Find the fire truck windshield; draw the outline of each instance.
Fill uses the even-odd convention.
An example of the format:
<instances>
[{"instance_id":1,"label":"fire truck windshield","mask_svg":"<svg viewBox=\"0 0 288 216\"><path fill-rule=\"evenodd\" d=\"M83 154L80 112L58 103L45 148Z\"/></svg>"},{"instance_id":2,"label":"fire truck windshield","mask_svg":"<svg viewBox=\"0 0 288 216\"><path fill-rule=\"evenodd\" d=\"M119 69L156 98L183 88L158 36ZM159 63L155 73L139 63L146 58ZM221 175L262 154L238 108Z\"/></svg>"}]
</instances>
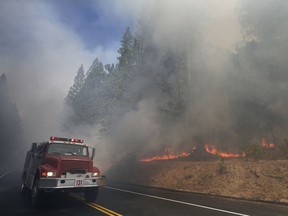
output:
<instances>
[{"instance_id":1,"label":"fire truck windshield","mask_svg":"<svg viewBox=\"0 0 288 216\"><path fill-rule=\"evenodd\" d=\"M64 155L83 156L87 157L89 156L88 152L88 148L86 146L74 144L70 144L52 143L54 144L50 144L48 150L48 154Z\"/></svg>"}]
</instances>

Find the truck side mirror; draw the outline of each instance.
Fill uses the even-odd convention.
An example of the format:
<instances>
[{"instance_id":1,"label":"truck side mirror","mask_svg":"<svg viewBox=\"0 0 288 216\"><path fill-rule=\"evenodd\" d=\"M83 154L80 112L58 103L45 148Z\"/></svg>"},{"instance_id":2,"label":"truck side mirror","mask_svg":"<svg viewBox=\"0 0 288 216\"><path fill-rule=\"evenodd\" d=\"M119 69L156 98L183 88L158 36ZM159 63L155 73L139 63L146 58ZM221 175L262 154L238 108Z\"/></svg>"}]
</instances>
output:
<instances>
[{"instance_id":1,"label":"truck side mirror","mask_svg":"<svg viewBox=\"0 0 288 216\"><path fill-rule=\"evenodd\" d=\"M31 153L32 152L36 152L37 144L38 143L32 143Z\"/></svg>"},{"instance_id":2,"label":"truck side mirror","mask_svg":"<svg viewBox=\"0 0 288 216\"><path fill-rule=\"evenodd\" d=\"M95 155L95 148L92 149L92 154L91 159L93 159Z\"/></svg>"}]
</instances>

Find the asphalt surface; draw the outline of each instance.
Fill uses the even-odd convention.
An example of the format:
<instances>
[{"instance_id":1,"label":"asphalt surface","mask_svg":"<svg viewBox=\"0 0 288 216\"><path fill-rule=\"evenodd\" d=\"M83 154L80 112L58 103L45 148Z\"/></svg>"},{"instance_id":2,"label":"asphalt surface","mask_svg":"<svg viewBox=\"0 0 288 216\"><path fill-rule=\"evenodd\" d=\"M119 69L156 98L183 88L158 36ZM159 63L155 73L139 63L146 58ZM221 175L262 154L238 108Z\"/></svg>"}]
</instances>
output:
<instances>
[{"instance_id":1,"label":"asphalt surface","mask_svg":"<svg viewBox=\"0 0 288 216\"><path fill-rule=\"evenodd\" d=\"M71 216L92 216L103 215L118 216L122 215L141 216L156 216L160 215L177 216L183 215L202 216L232 216L237 215L244 216L248 215L263 216L288 216L288 206L267 203L246 201L206 195L154 188L128 184L113 182L108 182L107 186L101 189L97 201L92 203L86 203L83 198L82 194L70 194L56 195L50 194L45 197L43 208L35 209L31 208L28 197L20 195L20 172L12 171L1 171L0 176L0 216L19 215L27 215L32 216L36 215Z\"/></svg>"}]
</instances>

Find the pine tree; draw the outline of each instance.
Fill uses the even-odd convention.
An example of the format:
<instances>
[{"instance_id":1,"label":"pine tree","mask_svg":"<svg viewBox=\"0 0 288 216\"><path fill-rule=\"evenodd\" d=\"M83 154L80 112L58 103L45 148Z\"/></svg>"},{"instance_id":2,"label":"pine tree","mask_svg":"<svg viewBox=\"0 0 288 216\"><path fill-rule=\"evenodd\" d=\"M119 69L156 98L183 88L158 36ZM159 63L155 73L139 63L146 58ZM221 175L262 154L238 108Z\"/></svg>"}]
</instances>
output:
<instances>
[{"instance_id":1,"label":"pine tree","mask_svg":"<svg viewBox=\"0 0 288 216\"><path fill-rule=\"evenodd\" d=\"M93 124L102 116L105 111L105 102L103 96L103 84L107 77L107 75L104 69L102 62L96 58L93 62L88 71L86 77L85 81L81 90L79 94L79 102L75 108L76 114L82 122Z\"/></svg>"},{"instance_id":2,"label":"pine tree","mask_svg":"<svg viewBox=\"0 0 288 216\"><path fill-rule=\"evenodd\" d=\"M92 91L99 87L106 77L106 74L104 69L103 64L97 57L93 62L88 71L87 72L86 79L84 83L83 88L86 91Z\"/></svg>"},{"instance_id":3,"label":"pine tree","mask_svg":"<svg viewBox=\"0 0 288 216\"><path fill-rule=\"evenodd\" d=\"M106 64L105 67L106 71L108 71L108 76L111 76L115 73L116 69L114 64Z\"/></svg>"},{"instance_id":4,"label":"pine tree","mask_svg":"<svg viewBox=\"0 0 288 216\"><path fill-rule=\"evenodd\" d=\"M70 89L66 98L65 99L66 104L70 105L71 106L75 105L75 101L77 97L78 96L80 91L83 86L85 79L84 69L83 65L81 65L78 71L76 76L75 77L73 86Z\"/></svg>"},{"instance_id":5,"label":"pine tree","mask_svg":"<svg viewBox=\"0 0 288 216\"><path fill-rule=\"evenodd\" d=\"M129 89L136 75L138 54L139 47L134 37L131 33L129 27L128 27L123 35L121 42L121 46L118 51L120 55L118 58L118 63L116 66L116 70L115 75L113 78L112 84L114 93L114 97L117 101L121 103L121 101L125 103L126 104L125 100L132 97L131 96L131 92Z\"/></svg>"},{"instance_id":6,"label":"pine tree","mask_svg":"<svg viewBox=\"0 0 288 216\"><path fill-rule=\"evenodd\" d=\"M125 32L122 38L121 42L121 46L118 51L118 52L120 55L118 58L119 63L117 64L118 68L128 69L130 67L133 60L133 55L132 57L133 51L134 38L130 31L129 27L128 27Z\"/></svg>"}]
</instances>

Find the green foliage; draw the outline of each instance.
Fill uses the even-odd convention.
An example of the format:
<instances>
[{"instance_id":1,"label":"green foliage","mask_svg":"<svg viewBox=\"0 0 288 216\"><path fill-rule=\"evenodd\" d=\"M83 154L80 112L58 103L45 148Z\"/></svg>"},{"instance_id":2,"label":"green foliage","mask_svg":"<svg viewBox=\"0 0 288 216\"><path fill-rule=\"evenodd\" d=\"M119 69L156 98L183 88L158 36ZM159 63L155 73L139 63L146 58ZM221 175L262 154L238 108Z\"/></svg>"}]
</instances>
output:
<instances>
[{"instance_id":1,"label":"green foliage","mask_svg":"<svg viewBox=\"0 0 288 216\"><path fill-rule=\"evenodd\" d=\"M120 55L118 58L119 63L117 64L117 68L121 70L127 70L131 72L131 68L134 64L134 51L133 53L134 47L133 47L135 39L134 38L130 31L129 27L128 27L125 32L121 41L121 46L118 51L118 52Z\"/></svg>"},{"instance_id":2,"label":"green foliage","mask_svg":"<svg viewBox=\"0 0 288 216\"><path fill-rule=\"evenodd\" d=\"M137 72L138 62L138 53L140 48L136 45L137 43L135 37L131 33L128 27L125 32L121 41L121 46L118 51L120 55L118 58L118 63L116 66L116 71L113 77L111 77L111 85L113 89L114 97L117 106L122 106L124 101L126 107L127 103L131 104L131 100L134 96L134 93L131 88Z\"/></svg>"},{"instance_id":3,"label":"green foliage","mask_svg":"<svg viewBox=\"0 0 288 216\"><path fill-rule=\"evenodd\" d=\"M206 154L203 146L206 139L221 138L221 126L229 129L232 135L240 137L239 143L249 143L256 136L272 133L280 128L286 128L285 123L288 117L284 110L280 110L287 105L286 82L288 76L286 55L287 49L287 32L286 23L281 21L288 17L286 1L277 0L276 5L267 0L263 0L263 4L259 5L259 1L252 0L250 1L241 1L239 9L240 24L243 32L249 40L243 42L242 46L237 48L233 54L225 51L225 55L220 54L220 59L233 60L231 64L223 65L224 74L218 76L211 68L211 62L206 62L204 46L193 46L194 42L191 34L191 41L183 41L190 47L175 49L167 43L154 43L155 30L150 22L144 19L140 20L137 32L133 35L128 27L125 31L118 51L119 55L117 64L107 64L104 68L102 63L97 57L85 75L83 69L79 70L72 86L66 98L66 103L74 109L73 119L84 124L98 124L102 125L101 131L107 133L115 122L128 112L137 110L139 102L145 100L155 102L158 108L154 116L161 130L154 133L165 131L188 130L185 132L181 131L177 142L182 143L196 142L198 151L203 152L203 159ZM241 148L251 158L260 159L266 156L268 150L256 145L249 144ZM224 162L220 163L220 172L225 172ZM224 117L223 125L219 116ZM211 119L215 127L209 125ZM192 136L199 133L202 137ZM216 129L219 121L220 130ZM221 93L220 100L216 97ZM201 109L208 109L203 113ZM180 127L176 128L176 122Z\"/></svg>"},{"instance_id":4,"label":"green foliage","mask_svg":"<svg viewBox=\"0 0 288 216\"><path fill-rule=\"evenodd\" d=\"M87 72L85 81L83 85L83 90L81 91L86 91L85 93L89 92L90 93L100 88L107 75L104 70L104 68L102 63L97 57L93 62L88 71Z\"/></svg>"},{"instance_id":5,"label":"green foliage","mask_svg":"<svg viewBox=\"0 0 288 216\"><path fill-rule=\"evenodd\" d=\"M82 88L85 81L85 77L83 65L81 65L75 77L73 86L70 89L67 96L66 96L65 100L66 104L73 106L75 106L75 102L76 103L79 96L79 94Z\"/></svg>"},{"instance_id":6,"label":"green foliage","mask_svg":"<svg viewBox=\"0 0 288 216\"><path fill-rule=\"evenodd\" d=\"M121 113L137 103L136 99L136 92L131 91L137 70L137 62L139 58L138 51L140 48L134 37L131 33L129 28L127 28L124 34L121 42L121 46L118 51L120 55L118 58L118 64L106 64L104 68L102 63L97 57L93 62L85 76L84 73L83 67L81 66L74 80L74 84L70 89L66 98L65 101L68 106L72 107L74 111L69 118L73 122L77 124L81 123L84 124L99 124L103 126L105 132L109 130L109 127L112 123L113 119L111 114L117 112ZM101 124L105 121L105 125ZM65 125L67 126L67 121Z\"/></svg>"},{"instance_id":7,"label":"green foliage","mask_svg":"<svg viewBox=\"0 0 288 216\"><path fill-rule=\"evenodd\" d=\"M138 34L143 30L139 27L137 37L132 34L129 28L126 29L123 35L120 48L118 50L119 55L117 64L106 64L104 69L102 62L96 58L90 67L85 76L83 67L81 66L75 78L73 87L71 87L65 100L66 104L72 108L74 112L69 118L73 122L77 124L99 124L103 126L105 132L109 131L110 126L112 125L115 118L130 110L133 110L141 99L155 93L161 95L167 99L164 103L159 103L159 111L163 125L167 125L168 121L172 127L173 123L183 117L185 110L185 91L186 93L185 84L187 71L185 54L180 55L176 54L172 51L163 51L166 54L155 52L155 58L161 58L160 62L162 66L156 70L149 67L155 64L151 61L154 56L150 55L152 50L157 51L157 47L151 48L148 40L144 45L142 35Z\"/></svg>"},{"instance_id":8,"label":"green foliage","mask_svg":"<svg viewBox=\"0 0 288 216\"><path fill-rule=\"evenodd\" d=\"M104 69L102 62L96 58L91 66L87 72L85 81L81 90L79 94L79 102L80 100L79 106L75 106L76 113L80 118L82 122L86 122L90 124L94 124L97 120L101 119L106 110L106 103L103 99L103 86L107 78L107 74Z\"/></svg>"},{"instance_id":9,"label":"green foliage","mask_svg":"<svg viewBox=\"0 0 288 216\"><path fill-rule=\"evenodd\" d=\"M116 70L116 69L114 64L107 64L104 66L105 68L108 72L108 76L110 76L114 75L114 74Z\"/></svg>"},{"instance_id":10,"label":"green foliage","mask_svg":"<svg viewBox=\"0 0 288 216\"><path fill-rule=\"evenodd\" d=\"M68 128L71 120L73 122L76 124L82 123L83 124L93 124L97 121L103 118L103 116L106 111L106 103L108 103L104 100L104 96L103 87L109 75L105 71L102 62L96 58L93 62L86 74L86 77L84 74L84 70L82 64L78 71L74 81L74 85L71 87L65 100L66 104L72 108L74 112L68 118L69 122L64 123ZM112 72L114 68L113 64L106 67Z\"/></svg>"}]
</instances>

